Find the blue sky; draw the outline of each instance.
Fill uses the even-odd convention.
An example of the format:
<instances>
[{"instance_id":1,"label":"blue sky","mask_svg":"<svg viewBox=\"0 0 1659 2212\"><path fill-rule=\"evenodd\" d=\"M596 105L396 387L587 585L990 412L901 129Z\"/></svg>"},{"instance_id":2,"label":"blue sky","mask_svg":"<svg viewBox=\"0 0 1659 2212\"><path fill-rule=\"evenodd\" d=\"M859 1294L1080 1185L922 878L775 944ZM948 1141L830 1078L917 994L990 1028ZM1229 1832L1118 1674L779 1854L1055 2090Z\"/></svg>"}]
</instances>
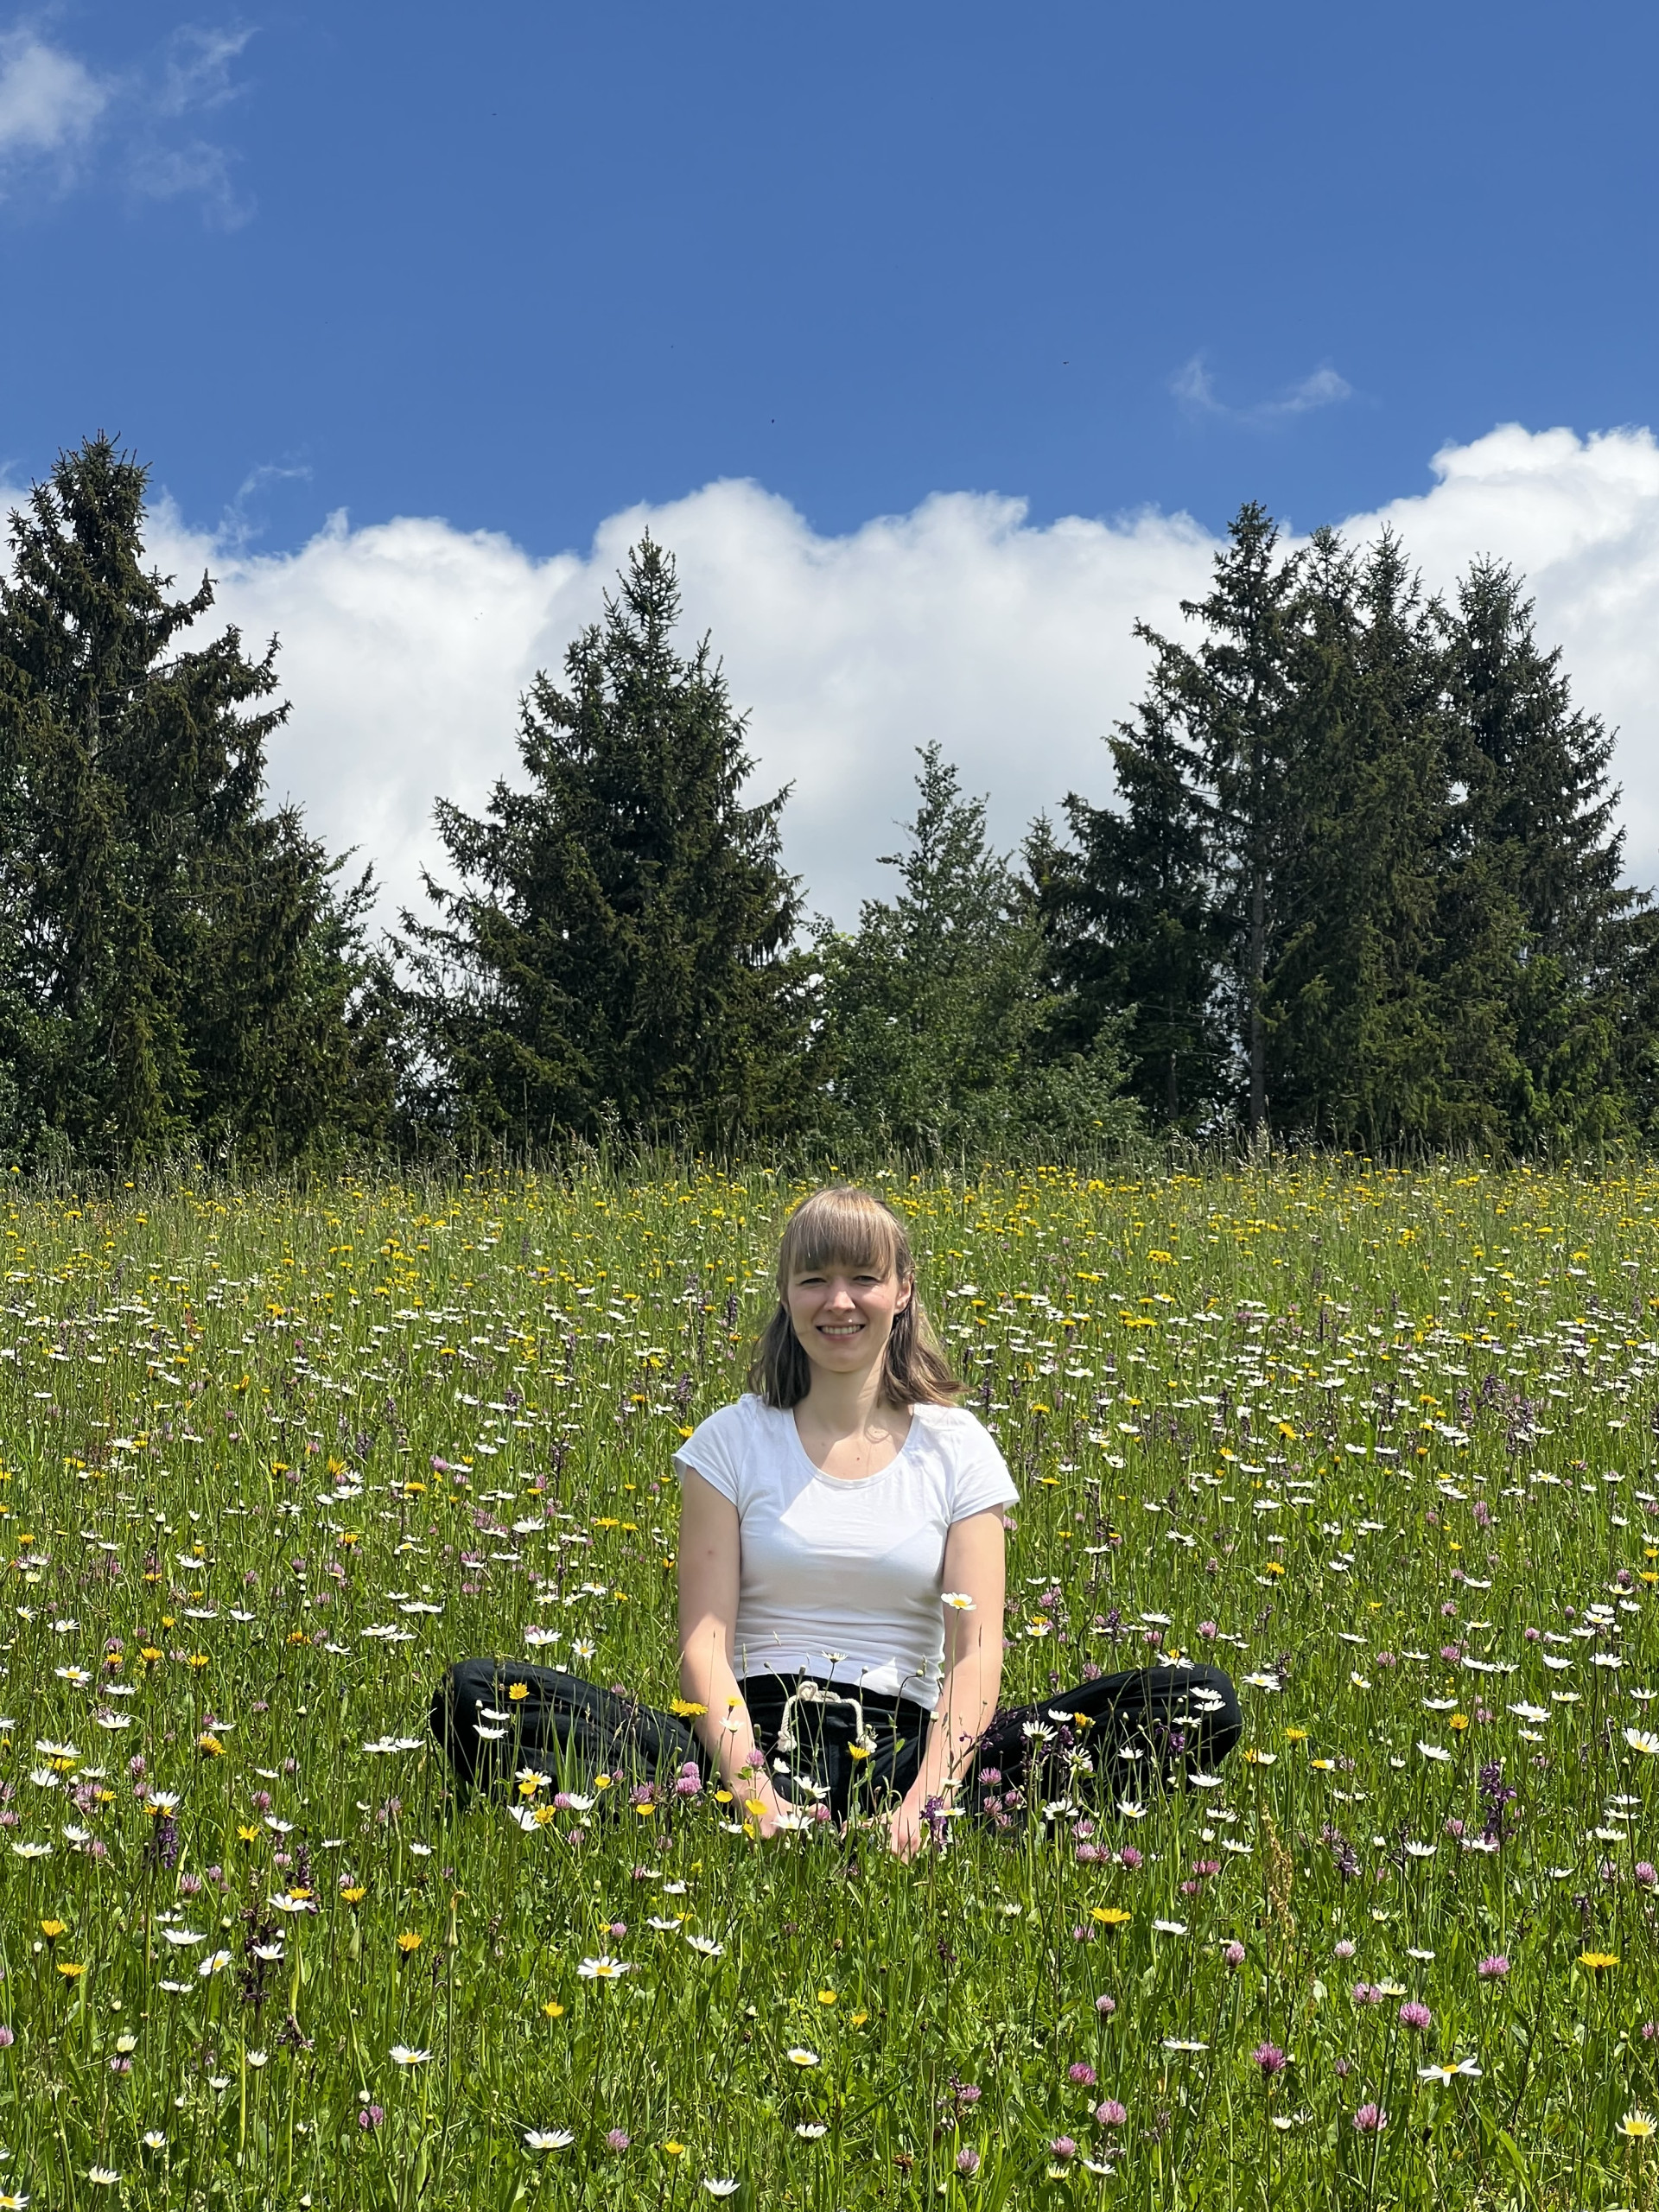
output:
<instances>
[{"instance_id":1,"label":"blue sky","mask_svg":"<svg viewBox=\"0 0 1659 2212\"><path fill-rule=\"evenodd\" d=\"M753 477L830 534L955 488L1023 496L1033 518L1185 509L1211 530L1249 496L1306 528L1426 487L1430 455L1505 422L1596 430L1654 419L1657 16L1646 7L1038 4L677 5L483 0L471 8L350 0L187 16L153 0L0 16L0 276L11 334L0 353L0 464L16 483L96 424L122 432L198 527L235 515L269 549L298 543L341 505L358 521L410 512L505 531L535 554L582 544L620 506L671 500L718 477ZM51 84L13 81L39 52L81 73Z\"/></svg>"},{"instance_id":2,"label":"blue sky","mask_svg":"<svg viewBox=\"0 0 1659 2212\"><path fill-rule=\"evenodd\" d=\"M1237 504L1256 497L1298 531L1343 518L1360 535L1392 520L1435 588L1489 550L1525 572L1584 702L1616 725L1631 874L1659 880L1659 284L1655 283L1659 14L1633 4L1144 5L840 0L836 6L342 0L181 11L180 0L0 0L0 487L20 488L95 427L118 433L153 466L152 552L169 572L219 579L218 621L279 635L292 717L271 745L271 788L379 868L388 909L420 897L437 792L475 807L514 760L517 696L592 615L629 542L648 524L680 558L688 630L709 629L749 725L758 789L791 784L784 844L816 907L850 921L910 804L913 745L937 737L1007 845L1069 789L1110 797L1106 732L1143 680L1136 617L1176 625Z\"/></svg>"}]
</instances>

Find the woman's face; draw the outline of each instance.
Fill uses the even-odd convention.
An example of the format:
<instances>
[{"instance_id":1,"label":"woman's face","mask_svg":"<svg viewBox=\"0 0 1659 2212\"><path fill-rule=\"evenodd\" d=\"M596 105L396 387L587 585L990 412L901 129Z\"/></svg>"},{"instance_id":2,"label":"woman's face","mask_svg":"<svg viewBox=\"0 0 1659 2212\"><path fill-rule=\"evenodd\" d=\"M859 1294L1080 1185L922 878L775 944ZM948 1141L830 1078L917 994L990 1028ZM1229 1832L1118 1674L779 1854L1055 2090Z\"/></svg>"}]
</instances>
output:
<instances>
[{"instance_id":1,"label":"woman's face","mask_svg":"<svg viewBox=\"0 0 1659 2212\"><path fill-rule=\"evenodd\" d=\"M896 1315L908 1306L914 1284L874 1267L832 1262L819 1269L804 1269L790 1278L786 1303L792 1325L811 1363L836 1375L868 1372L885 1354Z\"/></svg>"}]
</instances>

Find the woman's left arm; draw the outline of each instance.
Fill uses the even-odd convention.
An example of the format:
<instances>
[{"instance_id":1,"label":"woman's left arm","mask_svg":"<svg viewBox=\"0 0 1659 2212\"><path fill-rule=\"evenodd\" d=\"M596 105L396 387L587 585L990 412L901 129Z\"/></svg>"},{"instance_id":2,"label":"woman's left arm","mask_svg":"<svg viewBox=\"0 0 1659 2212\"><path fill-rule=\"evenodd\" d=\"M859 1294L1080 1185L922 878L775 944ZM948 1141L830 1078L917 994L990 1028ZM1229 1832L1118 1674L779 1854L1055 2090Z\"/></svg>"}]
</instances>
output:
<instances>
[{"instance_id":1,"label":"woman's left arm","mask_svg":"<svg viewBox=\"0 0 1659 2212\"><path fill-rule=\"evenodd\" d=\"M893 1815L889 1826L891 1848L900 1858L910 1859L919 1847L925 1823L925 1807L930 1798L951 1799L996 1708L1001 1675L1006 1571L1003 1512L1000 1508L973 1514L948 1530L943 1569L944 1588L954 1599L969 1602L945 1605L944 1674L918 1777Z\"/></svg>"}]
</instances>

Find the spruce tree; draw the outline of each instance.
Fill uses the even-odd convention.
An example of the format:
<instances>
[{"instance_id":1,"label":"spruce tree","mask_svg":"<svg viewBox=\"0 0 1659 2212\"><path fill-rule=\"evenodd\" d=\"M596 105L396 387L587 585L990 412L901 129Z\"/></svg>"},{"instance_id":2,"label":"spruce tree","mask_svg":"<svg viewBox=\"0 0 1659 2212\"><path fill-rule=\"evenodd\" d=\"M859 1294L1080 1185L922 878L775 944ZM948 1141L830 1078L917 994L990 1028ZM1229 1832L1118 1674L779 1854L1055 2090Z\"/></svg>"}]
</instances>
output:
<instances>
[{"instance_id":1,"label":"spruce tree","mask_svg":"<svg viewBox=\"0 0 1659 2212\"><path fill-rule=\"evenodd\" d=\"M1440 657L1428 613L1398 542L1388 533L1362 559L1325 530L1310 544L1295 603L1284 820L1295 825L1294 857L1279 889L1279 932L1267 995L1271 1092L1276 1126L1370 1152L1399 1143L1434 1144L1449 1135L1442 1013L1433 982L1439 954L1437 893L1448 799L1439 692Z\"/></svg>"},{"instance_id":2,"label":"spruce tree","mask_svg":"<svg viewBox=\"0 0 1659 2212\"><path fill-rule=\"evenodd\" d=\"M983 802L962 797L958 775L935 743L918 749L918 804L903 851L880 859L900 877L894 899L865 900L855 933L820 933L824 1045L829 1073L823 1132L840 1152L891 1143L936 1156L957 1148L1058 1154L1101 1150L1122 1141L1137 1124L1131 1103L1123 1098L1120 1022L1103 1021L1081 1048L1046 1033L1056 1001L1046 986L1042 915L1017 874L988 842Z\"/></svg>"},{"instance_id":3,"label":"spruce tree","mask_svg":"<svg viewBox=\"0 0 1659 2212\"><path fill-rule=\"evenodd\" d=\"M601 617L568 648L563 690L538 673L522 703L518 745L527 784L497 782L482 819L440 799L436 823L458 883L427 882L439 921L404 917L414 1010L426 1044L428 1103L462 1141L487 1138L535 1149L574 1135L721 1143L785 1130L808 1103L809 961L793 943L801 912L796 883L780 864L779 818L787 792L751 806L741 796L751 764L722 672L704 639L687 658L673 644L680 603L673 558L647 537L634 549Z\"/></svg>"},{"instance_id":4,"label":"spruce tree","mask_svg":"<svg viewBox=\"0 0 1659 2212\"><path fill-rule=\"evenodd\" d=\"M131 1162L181 1147L290 1159L345 1128L372 1135L385 1101L377 1057L354 1032L353 1008L371 964L360 926L369 887L340 897L334 866L291 810L264 810L265 745L289 710L276 702L276 643L251 660L234 626L200 646L186 640L214 602L209 579L182 600L143 560L147 471L102 434L65 454L12 519L13 574L0 588L0 834L5 840L3 916L15 960L0 1020L10 1069L13 1144L81 1160Z\"/></svg>"},{"instance_id":5,"label":"spruce tree","mask_svg":"<svg viewBox=\"0 0 1659 2212\"><path fill-rule=\"evenodd\" d=\"M1607 778L1613 740L1598 717L1574 708L1560 650L1541 650L1521 582L1503 564L1485 559L1473 564L1442 617L1450 763L1456 791L1446 859L1445 934L1452 971L1482 970L1501 1010L1497 1016L1512 1046L1512 1076L1502 1100L1509 1141L1519 1148L1557 1150L1617 1133L1628 1122L1633 1055L1642 1049L1641 1027L1631 1020L1637 971L1647 962L1654 924L1648 897L1621 883L1623 834L1613 820L1618 794Z\"/></svg>"},{"instance_id":6,"label":"spruce tree","mask_svg":"<svg viewBox=\"0 0 1659 2212\"><path fill-rule=\"evenodd\" d=\"M1067 813L1079 848L1070 853L1039 834L1028 852L1049 931L1055 979L1067 995L1056 1027L1085 1030L1114 1004L1126 1012L1138 1097L1157 1121L1195 1127L1236 1109L1253 1135L1265 1127L1269 1109L1269 1002L1273 965L1287 916L1287 885L1296 844L1291 754L1298 738L1293 699L1300 558L1281 556L1273 518L1253 502L1242 507L1215 562L1211 594L1181 610L1201 631L1192 647L1137 623L1136 634L1154 653L1147 696L1112 745L1124 809L1106 810L1068 800Z\"/></svg>"},{"instance_id":7,"label":"spruce tree","mask_svg":"<svg viewBox=\"0 0 1659 2212\"><path fill-rule=\"evenodd\" d=\"M1268 1113L1268 983L1283 923L1286 885L1299 839L1290 798L1292 757L1298 735L1291 701L1300 559L1279 554L1277 526L1259 503L1245 503L1230 526L1228 544L1216 556L1211 591L1202 601L1183 602L1182 613L1204 628L1195 650L1166 639L1142 624L1136 632L1154 651L1149 712L1177 725L1198 767L1198 793L1205 810L1214 918L1228 949L1219 978L1230 1015L1242 1079L1238 1105L1252 1135L1265 1128Z\"/></svg>"},{"instance_id":8,"label":"spruce tree","mask_svg":"<svg viewBox=\"0 0 1659 2212\"><path fill-rule=\"evenodd\" d=\"M1192 645L1140 629L1155 655L1145 702L1113 744L1120 806L1108 810L1069 799L1070 849L1039 829L1028 847L1062 1002L1050 1033L1084 1035L1114 1008L1128 1007L1138 1092L1157 1118L1198 1125L1234 1090L1247 1125L1373 1151L1413 1147L1554 1151L1659 1122L1659 912L1622 882L1607 732L1573 704L1558 653L1540 650L1517 580L1496 563L1477 563L1449 607L1426 603L1392 535L1359 556L1327 531L1287 559L1265 512L1247 505L1235 519L1208 597L1183 609L1201 628ZM1230 1017L1231 1053L1213 1052L1207 1028L1217 1007Z\"/></svg>"},{"instance_id":9,"label":"spruce tree","mask_svg":"<svg viewBox=\"0 0 1659 2212\"><path fill-rule=\"evenodd\" d=\"M1025 857L1045 929L1056 1006L1048 1033L1062 1048L1087 1052L1101 1036L1120 1034L1130 1085L1150 1125L1194 1131L1212 1110L1223 1090L1228 1045L1219 1016L1217 976L1224 946L1215 906L1207 810L1199 791L1198 760L1173 715L1150 699L1109 741L1120 808L1096 807L1073 791L1062 802L1071 843L1059 843L1040 821L1027 841Z\"/></svg>"}]
</instances>

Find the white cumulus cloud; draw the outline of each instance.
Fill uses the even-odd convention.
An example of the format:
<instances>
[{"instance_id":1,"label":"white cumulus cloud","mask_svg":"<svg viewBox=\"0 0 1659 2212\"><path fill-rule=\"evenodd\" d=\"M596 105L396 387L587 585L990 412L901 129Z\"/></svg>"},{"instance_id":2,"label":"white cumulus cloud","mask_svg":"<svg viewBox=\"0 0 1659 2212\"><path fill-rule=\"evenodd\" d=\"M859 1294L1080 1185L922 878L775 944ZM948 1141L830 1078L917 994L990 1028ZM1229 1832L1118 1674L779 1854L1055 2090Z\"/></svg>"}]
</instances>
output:
<instances>
[{"instance_id":1,"label":"white cumulus cloud","mask_svg":"<svg viewBox=\"0 0 1659 2212\"><path fill-rule=\"evenodd\" d=\"M1433 458L1434 486L1427 494L1400 499L1347 525L1359 537L1391 523L1431 588L1448 593L1472 556L1488 553L1522 573L1537 603L1537 633L1545 645L1560 645L1576 701L1618 731L1613 772L1623 788L1628 873L1644 886L1659 884L1659 444L1649 429L1634 427L1581 438L1565 428L1535 433L1508 424L1464 447L1447 447Z\"/></svg>"},{"instance_id":2,"label":"white cumulus cloud","mask_svg":"<svg viewBox=\"0 0 1659 2212\"><path fill-rule=\"evenodd\" d=\"M516 700L537 667L557 672L566 643L594 616L630 546L647 527L677 559L688 639L709 630L749 725L757 792L791 784L785 847L817 907L848 922L882 874L875 856L894 847L893 821L910 813L915 747L938 738L973 790L989 792L997 834L1012 842L1033 814L1075 785L1103 795L1107 758L1098 736L1132 699L1146 657L1131 633L1138 614L1173 620L1180 594L1202 588L1212 547L1185 518L1029 525L1021 503L982 494L936 495L906 517L877 518L842 538L818 537L786 502L747 482L720 482L669 505L629 510L606 521L588 553L534 562L505 538L407 518L353 531L340 518L297 553L251 556L183 532L164 508L151 547L182 582L207 566L219 580L219 607L256 639L276 630L293 719L272 747L272 785L301 799L322 835L373 856L395 904L415 897L421 862L436 860L429 820L437 791L478 808L495 775L516 773Z\"/></svg>"},{"instance_id":3,"label":"white cumulus cloud","mask_svg":"<svg viewBox=\"0 0 1659 2212\"><path fill-rule=\"evenodd\" d=\"M989 804L995 835L1011 845L1033 814L1075 787L1099 801L1109 796L1109 758L1098 740L1133 704L1147 664L1133 622L1179 626L1179 601L1203 592L1216 543L1182 515L1032 524L1018 500L949 493L837 537L818 535L788 503L750 482L719 482L673 503L613 515L586 551L535 560L505 537L408 518L353 529L341 516L296 551L267 556L187 531L164 504L153 518L151 554L186 585L206 566L219 579L218 618L238 620L253 643L280 632L283 684L295 712L271 749L273 791L302 800L320 835L375 860L392 907L418 899L420 864L440 862L429 816L439 791L479 809L494 776L516 774L516 700L536 668L557 672L565 644L593 617L628 547L647 526L679 560L688 639L708 629L749 724L757 792L794 785L785 817L786 858L804 876L813 906L844 924L890 874L875 864L911 808L914 747L936 738ZM1631 874L1652 882L1659 868L1659 448L1645 429L1587 437L1508 427L1436 456L1433 487L1347 524L1359 537L1393 522L1433 588L1446 588L1476 554L1496 554L1527 573L1544 640L1562 642L1578 699L1618 725Z\"/></svg>"}]
</instances>

